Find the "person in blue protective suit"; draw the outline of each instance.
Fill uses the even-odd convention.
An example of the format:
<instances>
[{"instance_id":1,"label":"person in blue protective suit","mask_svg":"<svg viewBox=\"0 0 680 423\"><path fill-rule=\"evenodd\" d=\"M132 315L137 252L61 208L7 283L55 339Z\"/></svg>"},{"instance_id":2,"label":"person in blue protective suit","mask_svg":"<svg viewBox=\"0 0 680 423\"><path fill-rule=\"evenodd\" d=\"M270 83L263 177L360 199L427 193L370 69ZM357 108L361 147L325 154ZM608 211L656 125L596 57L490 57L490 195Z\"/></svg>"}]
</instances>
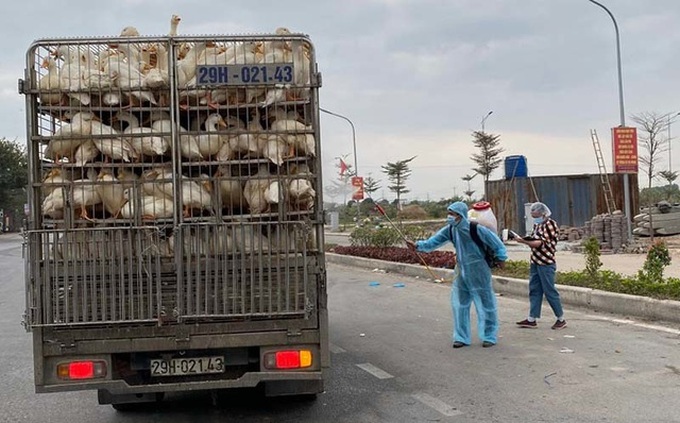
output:
<instances>
[{"instance_id":1,"label":"person in blue protective suit","mask_svg":"<svg viewBox=\"0 0 680 423\"><path fill-rule=\"evenodd\" d=\"M453 348L459 348L470 345L470 308L473 301L478 317L478 334L484 347L493 347L497 342L497 334L499 326L496 300L493 288L490 268L481 249L473 240L470 233L470 223L467 218L468 208L464 202L454 202L447 209L447 220L448 224L428 239L415 242L406 242L409 248L423 252L428 252L436 249L448 242L452 242L456 250L457 266L452 286L451 301L454 319ZM502 267L507 257L505 246L496 234L482 225L477 225L477 232L481 241L493 252Z\"/></svg>"}]
</instances>

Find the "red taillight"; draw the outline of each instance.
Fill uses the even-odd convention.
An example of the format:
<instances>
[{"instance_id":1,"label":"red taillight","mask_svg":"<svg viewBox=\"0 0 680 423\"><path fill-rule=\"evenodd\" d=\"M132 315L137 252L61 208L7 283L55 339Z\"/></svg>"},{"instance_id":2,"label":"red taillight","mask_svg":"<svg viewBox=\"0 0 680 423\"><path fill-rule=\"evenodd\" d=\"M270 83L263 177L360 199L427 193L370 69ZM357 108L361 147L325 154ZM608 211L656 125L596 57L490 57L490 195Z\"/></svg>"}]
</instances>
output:
<instances>
[{"instance_id":1,"label":"red taillight","mask_svg":"<svg viewBox=\"0 0 680 423\"><path fill-rule=\"evenodd\" d=\"M282 350L284 351L267 352L264 357L264 367L270 369L289 369L306 368L312 366L312 354L310 350Z\"/></svg>"},{"instance_id":2,"label":"red taillight","mask_svg":"<svg viewBox=\"0 0 680 423\"><path fill-rule=\"evenodd\" d=\"M275 353L276 361L276 367L280 369L300 368L300 357L298 351L280 351Z\"/></svg>"},{"instance_id":3,"label":"red taillight","mask_svg":"<svg viewBox=\"0 0 680 423\"><path fill-rule=\"evenodd\" d=\"M106 365L105 361L97 360L82 360L80 361L75 361L64 363L60 363L57 367L57 374L60 379L75 380L80 380L106 377Z\"/></svg>"}]
</instances>

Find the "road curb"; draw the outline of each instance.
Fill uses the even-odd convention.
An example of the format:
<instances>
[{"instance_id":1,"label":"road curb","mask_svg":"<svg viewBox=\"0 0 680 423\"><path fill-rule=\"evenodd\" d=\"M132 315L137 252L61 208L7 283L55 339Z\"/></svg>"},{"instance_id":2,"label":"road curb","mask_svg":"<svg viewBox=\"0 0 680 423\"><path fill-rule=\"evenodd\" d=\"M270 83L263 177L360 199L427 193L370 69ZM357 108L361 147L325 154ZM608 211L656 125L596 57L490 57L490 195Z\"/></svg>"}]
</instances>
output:
<instances>
[{"instance_id":1,"label":"road curb","mask_svg":"<svg viewBox=\"0 0 680 423\"><path fill-rule=\"evenodd\" d=\"M626 316L680 323L680 301L659 300L646 297L602 291L588 288L558 285L561 298L564 304L586 307L597 311L613 313ZM403 275L431 280L432 276L424 266L385 261L331 253L326 253L326 262L372 270L376 269L390 273L398 273ZM507 295L528 298L528 280L495 276L493 278L495 292ZM436 277L444 279L448 283L452 278L453 274L452 270L437 268L430 268Z\"/></svg>"}]
</instances>

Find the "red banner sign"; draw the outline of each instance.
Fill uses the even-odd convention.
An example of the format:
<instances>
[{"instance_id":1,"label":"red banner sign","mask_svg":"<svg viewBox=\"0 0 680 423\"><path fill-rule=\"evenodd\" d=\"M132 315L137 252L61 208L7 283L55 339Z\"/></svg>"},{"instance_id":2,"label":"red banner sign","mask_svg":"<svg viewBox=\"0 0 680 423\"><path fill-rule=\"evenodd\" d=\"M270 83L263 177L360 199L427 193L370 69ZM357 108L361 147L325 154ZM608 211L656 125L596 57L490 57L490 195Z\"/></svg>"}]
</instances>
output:
<instances>
[{"instance_id":1,"label":"red banner sign","mask_svg":"<svg viewBox=\"0 0 680 423\"><path fill-rule=\"evenodd\" d=\"M615 173L638 173L638 164L637 137L636 128L632 127L617 127L612 129L612 139L613 169Z\"/></svg>"},{"instance_id":2,"label":"red banner sign","mask_svg":"<svg viewBox=\"0 0 680 423\"><path fill-rule=\"evenodd\" d=\"M356 176L351 178L351 184L353 188L352 200L359 201L364 199L363 178L364 177L356 177Z\"/></svg>"}]
</instances>

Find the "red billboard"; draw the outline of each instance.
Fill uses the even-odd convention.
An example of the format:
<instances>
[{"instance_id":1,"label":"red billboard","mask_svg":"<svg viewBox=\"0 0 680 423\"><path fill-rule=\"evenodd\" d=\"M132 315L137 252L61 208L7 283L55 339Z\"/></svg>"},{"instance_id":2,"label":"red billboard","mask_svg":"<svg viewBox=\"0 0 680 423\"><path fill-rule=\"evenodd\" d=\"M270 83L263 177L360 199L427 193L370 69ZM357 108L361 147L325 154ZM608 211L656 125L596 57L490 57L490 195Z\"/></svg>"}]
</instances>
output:
<instances>
[{"instance_id":1,"label":"red billboard","mask_svg":"<svg viewBox=\"0 0 680 423\"><path fill-rule=\"evenodd\" d=\"M353 188L352 200L359 201L364 199L363 178L364 177L358 177L356 176L351 178L351 184Z\"/></svg>"},{"instance_id":2,"label":"red billboard","mask_svg":"<svg viewBox=\"0 0 680 423\"><path fill-rule=\"evenodd\" d=\"M613 167L614 173L638 173L638 164L637 137L636 128L632 127L617 127L612 129L612 145Z\"/></svg>"}]
</instances>

